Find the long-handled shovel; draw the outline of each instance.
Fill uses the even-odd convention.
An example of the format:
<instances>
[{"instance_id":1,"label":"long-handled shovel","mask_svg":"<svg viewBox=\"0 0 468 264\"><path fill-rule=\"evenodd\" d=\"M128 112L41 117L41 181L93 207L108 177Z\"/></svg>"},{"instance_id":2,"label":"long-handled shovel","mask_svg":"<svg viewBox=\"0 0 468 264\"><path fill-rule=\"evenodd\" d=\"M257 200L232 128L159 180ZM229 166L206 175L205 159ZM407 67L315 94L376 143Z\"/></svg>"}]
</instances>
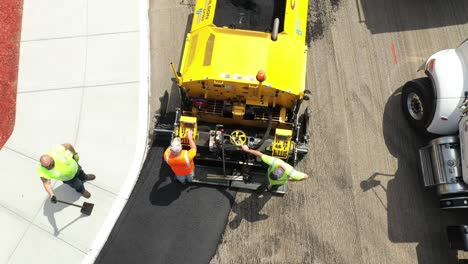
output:
<instances>
[{"instance_id":1,"label":"long-handled shovel","mask_svg":"<svg viewBox=\"0 0 468 264\"><path fill-rule=\"evenodd\" d=\"M94 205L95 204L84 202L82 206L71 203L65 202L66 201L57 200L57 202L70 205L81 208L80 212L83 214L88 215L88 216L91 215Z\"/></svg>"}]
</instances>

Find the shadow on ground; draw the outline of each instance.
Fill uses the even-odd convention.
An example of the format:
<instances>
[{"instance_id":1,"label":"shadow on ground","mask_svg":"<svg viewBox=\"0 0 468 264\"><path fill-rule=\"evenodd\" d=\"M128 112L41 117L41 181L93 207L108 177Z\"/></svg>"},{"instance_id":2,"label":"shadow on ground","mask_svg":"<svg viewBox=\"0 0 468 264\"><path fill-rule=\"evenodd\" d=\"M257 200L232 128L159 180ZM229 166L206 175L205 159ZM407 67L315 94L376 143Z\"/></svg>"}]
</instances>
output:
<instances>
[{"instance_id":1,"label":"shadow on ground","mask_svg":"<svg viewBox=\"0 0 468 264\"><path fill-rule=\"evenodd\" d=\"M176 182L173 178L173 174L170 168L164 163L163 163L160 171L159 178L153 187L150 194L149 199L152 205L167 206L180 197L181 193L189 188L189 185L183 185Z\"/></svg>"},{"instance_id":2,"label":"shadow on ground","mask_svg":"<svg viewBox=\"0 0 468 264\"><path fill-rule=\"evenodd\" d=\"M439 201L435 191L431 188L425 190L420 170L418 149L426 144L432 138L417 136L408 125L401 110L401 87L387 101L384 112L383 121L383 132L386 145L390 153L398 159L398 170L393 173L386 173L376 172L365 181L361 182L361 190L366 191L371 191L375 188L383 188L387 196L387 207L382 200L382 205L387 211L389 240L395 243L418 243L416 251L419 264L457 263L456 251L449 250L445 230L446 224L453 224L465 221L467 217L460 217L460 212L444 212L439 209ZM381 181L389 177L391 178L386 187L382 185Z\"/></svg>"},{"instance_id":3,"label":"shadow on ground","mask_svg":"<svg viewBox=\"0 0 468 264\"><path fill-rule=\"evenodd\" d=\"M366 23L367 27L373 34L389 32L397 32L401 31L425 29L464 24L468 22L468 1L460 0L368 0L355 0L358 13L356 20L362 23Z\"/></svg>"},{"instance_id":4,"label":"shadow on ground","mask_svg":"<svg viewBox=\"0 0 468 264\"><path fill-rule=\"evenodd\" d=\"M154 140L154 145L149 151L137 183L125 207L98 258L95 263L168 263L208 263L216 251L218 244L222 237L227 220L228 215L235 198L235 192L222 188L199 186L195 185L183 186L172 180L172 171L163 161L163 153L168 144L164 142Z\"/></svg>"},{"instance_id":5,"label":"shadow on ground","mask_svg":"<svg viewBox=\"0 0 468 264\"><path fill-rule=\"evenodd\" d=\"M272 193L266 191L260 198L256 193L251 193L251 195L239 203L234 203L232 210L236 215L229 223L229 227L232 229L237 229L243 220L250 222L255 222L264 220L268 218L268 215L260 213L260 212L268 201L272 198Z\"/></svg>"},{"instance_id":6,"label":"shadow on ground","mask_svg":"<svg viewBox=\"0 0 468 264\"><path fill-rule=\"evenodd\" d=\"M80 213L80 208L76 208L76 213L77 217L69 223L65 224L62 228L58 229L57 223L55 218L55 214L61 212L64 208L72 206L67 204L59 203L55 204L51 203L49 197L45 202L43 210L43 214L47 217L49 222L54 230L54 236L59 236L60 232L77 221L81 218L87 216ZM60 186L54 189L54 193L58 200L62 200L71 203L75 203L82 196L67 185L61 184Z\"/></svg>"}]
</instances>

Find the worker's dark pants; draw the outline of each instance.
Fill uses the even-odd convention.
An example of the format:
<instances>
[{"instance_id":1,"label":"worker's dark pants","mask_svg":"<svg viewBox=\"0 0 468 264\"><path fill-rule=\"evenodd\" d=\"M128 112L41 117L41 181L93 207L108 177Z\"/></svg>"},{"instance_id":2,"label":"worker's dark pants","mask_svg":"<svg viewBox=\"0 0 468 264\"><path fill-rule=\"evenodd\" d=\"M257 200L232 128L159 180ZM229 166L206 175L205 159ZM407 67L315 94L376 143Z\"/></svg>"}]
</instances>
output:
<instances>
[{"instance_id":1,"label":"worker's dark pants","mask_svg":"<svg viewBox=\"0 0 468 264\"><path fill-rule=\"evenodd\" d=\"M276 190L282 185L270 185L270 183L269 182L265 182L256 189L255 192L260 195L261 194L268 189L271 190Z\"/></svg>"},{"instance_id":2,"label":"worker's dark pants","mask_svg":"<svg viewBox=\"0 0 468 264\"><path fill-rule=\"evenodd\" d=\"M262 184L254 191L259 195L261 194L268 188L269 184L270 183L266 182Z\"/></svg>"},{"instance_id":3,"label":"worker's dark pants","mask_svg":"<svg viewBox=\"0 0 468 264\"><path fill-rule=\"evenodd\" d=\"M77 173L74 178L68 181L64 181L64 183L75 189L77 192L82 193L85 189L83 184L88 180L88 177L82 169L81 166L78 165L78 169Z\"/></svg>"}]
</instances>

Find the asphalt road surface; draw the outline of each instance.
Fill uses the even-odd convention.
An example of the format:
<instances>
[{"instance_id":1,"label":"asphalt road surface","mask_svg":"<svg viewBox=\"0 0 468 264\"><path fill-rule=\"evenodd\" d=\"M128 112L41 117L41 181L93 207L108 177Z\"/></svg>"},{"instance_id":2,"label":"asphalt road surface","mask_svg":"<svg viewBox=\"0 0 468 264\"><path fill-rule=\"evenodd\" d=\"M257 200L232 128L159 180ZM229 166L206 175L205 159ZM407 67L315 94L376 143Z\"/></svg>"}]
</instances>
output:
<instances>
[{"instance_id":1,"label":"asphalt road surface","mask_svg":"<svg viewBox=\"0 0 468 264\"><path fill-rule=\"evenodd\" d=\"M464 254L448 250L444 225L468 222L467 214L440 212L434 190L424 190L419 169L417 149L427 143L407 126L400 109L400 88L407 81L424 75L416 71L428 56L441 49L454 48L468 36L468 0L319 0L310 2L308 36L309 48L307 85L312 94L308 104L312 118L309 130L312 136L309 153L298 167L313 177L308 181L291 184L287 194L282 198L269 196L259 199L249 193L238 193L227 218L227 223L216 253L211 260L211 264L250 263L412 263L426 264L457 263L458 258L468 258ZM166 90L175 93L169 62L179 62L185 35L193 8L193 0L152 0L150 13L151 25L152 71L152 112L158 108L158 98ZM157 236L152 243L163 243L168 238ZM207 252L198 252L207 256L213 253L206 247ZM185 237L191 237L190 230Z\"/></svg>"},{"instance_id":2,"label":"asphalt road surface","mask_svg":"<svg viewBox=\"0 0 468 264\"><path fill-rule=\"evenodd\" d=\"M161 158L166 147L160 146L153 146L149 152L138 181L130 198L112 232L96 263L122 264L127 263L163 263L167 264L186 263L208 263L215 252L226 223L228 213L235 198L235 192L228 191L223 188L209 188L195 185L183 186L172 179L172 171Z\"/></svg>"},{"instance_id":3,"label":"asphalt road surface","mask_svg":"<svg viewBox=\"0 0 468 264\"><path fill-rule=\"evenodd\" d=\"M440 212L434 190L423 190L416 150L427 142L416 136L403 119L399 98L399 89L407 81L423 75L415 72L428 56L441 49L452 48L468 37L468 1L362 0L358 1L311 1L310 45L308 67L308 88L313 92L308 107L312 110L312 121L309 128L312 138L309 154L299 167L312 176L312 180L295 184L284 198L271 200L256 210L241 210L249 200L249 195L238 195L228 221L238 218L239 209L247 220L249 215L259 213L269 216L261 221L244 221L236 228L227 227L224 239L211 263L456 263L456 253L448 251L444 229L445 224L468 220Z\"/></svg>"}]
</instances>

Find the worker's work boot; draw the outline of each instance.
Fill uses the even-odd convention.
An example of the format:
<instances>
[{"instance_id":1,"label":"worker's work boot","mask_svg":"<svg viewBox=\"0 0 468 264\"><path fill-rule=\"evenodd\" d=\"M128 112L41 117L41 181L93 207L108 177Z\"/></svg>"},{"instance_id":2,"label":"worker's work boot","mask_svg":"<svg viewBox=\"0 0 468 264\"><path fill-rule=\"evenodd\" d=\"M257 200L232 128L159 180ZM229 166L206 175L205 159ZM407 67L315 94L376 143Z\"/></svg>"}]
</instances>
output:
<instances>
[{"instance_id":1,"label":"worker's work boot","mask_svg":"<svg viewBox=\"0 0 468 264\"><path fill-rule=\"evenodd\" d=\"M95 178L97 177L93 174L87 174L87 179L85 180L90 181L97 179Z\"/></svg>"},{"instance_id":2,"label":"worker's work boot","mask_svg":"<svg viewBox=\"0 0 468 264\"><path fill-rule=\"evenodd\" d=\"M264 190L256 190L254 191L258 199L260 199L264 197Z\"/></svg>"},{"instance_id":3,"label":"worker's work boot","mask_svg":"<svg viewBox=\"0 0 468 264\"><path fill-rule=\"evenodd\" d=\"M83 197L88 199L89 197L90 199L91 195L87 190L85 190L81 193Z\"/></svg>"}]
</instances>

